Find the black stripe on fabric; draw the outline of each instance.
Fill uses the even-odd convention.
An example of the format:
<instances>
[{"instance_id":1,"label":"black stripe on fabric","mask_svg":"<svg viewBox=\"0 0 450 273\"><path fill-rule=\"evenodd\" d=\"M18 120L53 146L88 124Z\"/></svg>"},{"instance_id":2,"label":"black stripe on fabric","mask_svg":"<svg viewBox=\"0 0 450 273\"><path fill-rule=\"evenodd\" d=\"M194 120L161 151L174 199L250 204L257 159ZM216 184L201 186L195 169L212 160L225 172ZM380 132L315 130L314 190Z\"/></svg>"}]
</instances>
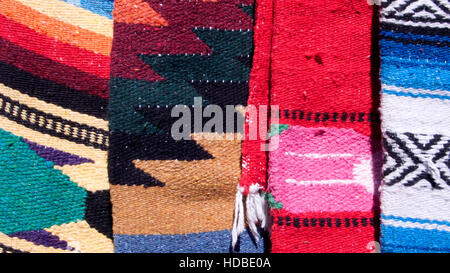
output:
<instances>
[{"instance_id":1,"label":"black stripe on fabric","mask_svg":"<svg viewBox=\"0 0 450 273\"><path fill-rule=\"evenodd\" d=\"M450 15L450 9L448 9L445 5L441 4L439 0L432 0L432 2L438 6L441 10Z\"/></svg>"},{"instance_id":2,"label":"black stripe on fabric","mask_svg":"<svg viewBox=\"0 0 450 273\"><path fill-rule=\"evenodd\" d=\"M431 185L433 189L443 189L433 178L430 173L421 172L420 174L411 179L406 181L407 182L403 184L407 187L412 186L413 186L417 183L422 180L427 180ZM441 172L439 172L440 174L441 176ZM445 181L445 176L444 179Z\"/></svg>"},{"instance_id":3,"label":"black stripe on fabric","mask_svg":"<svg viewBox=\"0 0 450 273\"><path fill-rule=\"evenodd\" d=\"M432 157L432 161L437 162L435 161L439 160L446 155L446 151L449 151L450 149L450 140L443 145L443 149L439 150L439 152L435 154L433 158ZM447 161L447 165L450 169L450 158L449 157Z\"/></svg>"},{"instance_id":4,"label":"black stripe on fabric","mask_svg":"<svg viewBox=\"0 0 450 273\"><path fill-rule=\"evenodd\" d=\"M393 140L394 140L399 147L400 148L407 154L414 163L415 164L417 165L421 163L421 161L413 152L409 150L405 143L394 133L386 131L388 132L384 133L391 138Z\"/></svg>"},{"instance_id":5,"label":"black stripe on fabric","mask_svg":"<svg viewBox=\"0 0 450 273\"><path fill-rule=\"evenodd\" d=\"M392 19L405 22L424 23L450 23L450 19L440 18L433 19L431 18L423 18L425 17L418 18L413 16L416 14L397 16L399 15L391 14L384 14L382 19Z\"/></svg>"},{"instance_id":6,"label":"black stripe on fabric","mask_svg":"<svg viewBox=\"0 0 450 273\"><path fill-rule=\"evenodd\" d=\"M199 92L199 94L212 104L218 105L224 107L227 105L247 105L247 103L249 92L249 87L248 82L215 82L195 81L190 84Z\"/></svg>"},{"instance_id":7,"label":"black stripe on fabric","mask_svg":"<svg viewBox=\"0 0 450 273\"><path fill-rule=\"evenodd\" d=\"M408 33L422 35L429 35L450 36L450 30L447 28L437 28L427 27L407 26L403 25L384 22L380 22L380 26L382 30L393 31L404 33Z\"/></svg>"},{"instance_id":8,"label":"black stripe on fabric","mask_svg":"<svg viewBox=\"0 0 450 273\"><path fill-rule=\"evenodd\" d=\"M396 1L394 0L386 0L381 2L381 7L384 8L388 7L391 3L392 5L392 2Z\"/></svg>"},{"instance_id":9,"label":"black stripe on fabric","mask_svg":"<svg viewBox=\"0 0 450 273\"><path fill-rule=\"evenodd\" d=\"M417 170L418 168L418 166L414 165L416 166L410 166L405 169L403 169L401 173L396 177L390 181L389 182L385 182L386 185L390 186L394 185L399 182L403 180L407 175Z\"/></svg>"},{"instance_id":10,"label":"black stripe on fabric","mask_svg":"<svg viewBox=\"0 0 450 273\"><path fill-rule=\"evenodd\" d=\"M293 226L297 228L322 227L334 227L338 228L353 227L369 227L369 226L373 227L375 224L374 218L361 217L359 218L313 218L315 217L307 218L293 217L287 216L283 217L281 216L277 216L277 220L276 222L278 226Z\"/></svg>"},{"instance_id":11,"label":"black stripe on fabric","mask_svg":"<svg viewBox=\"0 0 450 273\"><path fill-rule=\"evenodd\" d=\"M171 113L174 108L173 106L165 108L166 107L159 107L147 105L146 107L136 107L134 111L141 113L146 120L150 121L151 124L167 132L171 132L172 127L175 122L180 118L178 117L173 117ZM222 128L216 128L214 125L211 129L211 132L218 133L226 133L234 132L243 133L245 119L243 115L239 112L235 111L231 119L232 122L230 126L227 126L228 112L223 113L222 118ZM211 117L207 117L202 115L201 120L201 126L197 129L194 125L194 118L191 118L191 122L190 127L192 132L198 132L198 129L204 130L205 126L211 119ZM191 113L194 113L194 108L191 106L187 106L187 107ZM217 118L214 113L213 117Z\"/></svg>"},{"instance_id":12,"label":"black stripe on fabric","mask_svg":"<svg viewBox=\"0 0 450 273\"><path fill-rule=\"evenodd\" d=\"M66 86L38 77L19 68L1 61L0 62L0 82L9 87L31 96L38 98L50 103L56 104L62 107L86 114L107 120L107 114L108 100L103 98L70 88Z\"/></svg>"},{"instance_id":13,"label":"black stripe on fabric","mask_svg":"<svg viewBox=\"0 0 450 273\"><path fill-rule=\"evenodd\" d=\"M281 117L281 116L288 119L299 120L313 121L317 123L324 122L352 122L350 123L359 122L363 122L380 123L380 118L379 113L372 113L350 112L352 113L344 112L307 112L300 110L296 109L292 110L287 109L278 111L278 116Z\"/></svg>"},{"instance_id":14,"label":"black stripe on fabric","mask_svg":"<svg viewBox=\"0 0 450 273\"><path fill-rule=\"evenodd\" d=\"M416 138L414 134L410 133L404 133L408 138L411 141L418 147L422 150L428 151L428 150L432 149L434 145L438 144L439 141L441 141L442 137L441 135L433 135L433 137L429 142L424 145Z\"/></svg>"},{"instance_id":15,"label":"black stripe on fabric","mask_svg":"<svg viewBox=\"0 0 450 273\"><path fill-rule=\"evenodd\" d=\"M39 132L77 143L82 144L103 150L107 150L109 138L108 132L104 130L86 125L70 121L38 110L27 106L0 94L0 115L5 117L19 124Z\"/></svg>"},{"instance_id":16,"label":"black stripe on fabric","mask_svg":"<svg viewBox=\"0 0 450 273\"><path fill-rule=\"evenodd\" d=\"M5 245L1 243L0 244L0 253L29 253L27 252L26 252L16 249L13 248Z\"/></svg>"}]
</instances>

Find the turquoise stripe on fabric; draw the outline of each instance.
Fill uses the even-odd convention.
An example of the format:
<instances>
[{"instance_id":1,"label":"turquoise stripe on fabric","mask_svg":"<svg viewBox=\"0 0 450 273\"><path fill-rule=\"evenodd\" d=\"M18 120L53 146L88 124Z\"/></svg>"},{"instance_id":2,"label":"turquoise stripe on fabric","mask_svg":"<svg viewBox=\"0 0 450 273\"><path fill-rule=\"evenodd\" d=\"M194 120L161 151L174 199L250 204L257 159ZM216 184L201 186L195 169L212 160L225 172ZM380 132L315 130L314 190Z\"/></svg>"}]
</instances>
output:
<instances>
[{"instance_id":1,"label":"turquoise stripe on fabric","mask_svg":"<svg viewBox=\"0 0 450 273\"><path fill-rule=\"evenodd\" d=\"M448 221L441 221L437 220L423 219L407 217L403 217L391 215L381 215L381 218L385 220L394 220L408 222L421 223L428 224L432 224L445 225L450 226L450 222Z\"/></svg>"},{"instance_id":2,"label":"turquoise stripe on fabric","mask_svg":"<svg viewBox=\"0 0 450 273\"><path fill-rule=\"evenodd\" d=\"M383 93L391 95L401 96L419 98L429 98L433 99L450 100L450 96L437 95L435 94L415 93L403 92L387 90L383 90Z\"/></svg>"},{"instance_id":3,"label":"turquoise stripe on fabric","mask_svg":"<svg viewBox=\"0 0 450 273\"><path fill-rule=\"evenodd\" d=\"M401 65L395 65L387 62L383 62L383 68L380 73L382 82L386 85L393 85L401 87L436 90L434 89L446 90L450 90L450 69L438 68L439 67L430 68L426 67Z\"/></svg>"},{"instance_id":4,"label":"turquoise stripe on fabric","mask_svg":"<svg viewBox=\"0 0 450 273\"><path fill-rule=\"evenodd\" d=\"M419 253L432 252L446 252L450 251L450 232L438 230L430 230L415 228L410 228L396 227L382 224L381 228L382 234L381 238L382 248L381 247L382 252L415 252Z\"/></svg>"}]
</instances>

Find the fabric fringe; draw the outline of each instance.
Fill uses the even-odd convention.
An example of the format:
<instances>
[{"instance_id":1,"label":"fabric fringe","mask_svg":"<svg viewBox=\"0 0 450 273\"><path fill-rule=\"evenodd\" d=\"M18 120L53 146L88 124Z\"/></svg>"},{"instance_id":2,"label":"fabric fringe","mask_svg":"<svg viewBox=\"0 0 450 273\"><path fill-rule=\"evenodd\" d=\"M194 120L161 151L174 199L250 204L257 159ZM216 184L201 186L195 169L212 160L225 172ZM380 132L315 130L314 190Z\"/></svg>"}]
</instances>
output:
<instances>
[{"instance_id":1,"label":"fabric fringe","mask_svg":"<svg viewBox=\"0 0 450 273\"><path fill-rule=\"evenodd\" d=\"M232 247L234 248L237 242L239 235L243 233L245 229L245 222L247 224L256 241L260 240L260 236L258 232L258 227L261 227L263 230L268 231L270 226L269 208L264 196L265 192L261 190L261 186L257 184L252 184L249 188L247 196L244 196L244 187L238 187L235 203L235 211L232 232ZM244 207L244 201L245 203L245 210Z\"/></svg>"}]
</instances>

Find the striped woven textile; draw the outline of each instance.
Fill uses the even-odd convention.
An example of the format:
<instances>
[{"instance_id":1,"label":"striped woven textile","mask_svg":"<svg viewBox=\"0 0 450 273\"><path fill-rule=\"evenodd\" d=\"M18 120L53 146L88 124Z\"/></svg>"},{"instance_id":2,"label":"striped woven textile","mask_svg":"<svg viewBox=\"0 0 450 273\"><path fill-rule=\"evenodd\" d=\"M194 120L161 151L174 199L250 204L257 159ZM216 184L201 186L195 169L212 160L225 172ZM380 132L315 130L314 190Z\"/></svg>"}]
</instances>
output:
<instances>
[{"instance_id":1,"label":"striped woven textile","mask_svg":"<svg viewBox=\"0 0 450 273\"><path fill-rule=\"evenodd\" d=\"M376 44L372 45L372 37L377 26L377 12L364 0L348 2L337 0L300 1L296 0L276 1L261 0L258 6L255 36L255 62L252 73L250 98L252 104L277 106L278 125L271 122L270 145L268 156L259 150L261 142L245 140L243 146L243 176L240 184L242 192L247 196L247 222L260 223L269 220L254 209L249 209L249 200L260 199L261 193L254 190L266 190L264 197L268 203L273 221L271 228L271 240L272 252L373 252L376 245L378 190L381 168L381 145L377 109L379 105ZM247 122L256 122L248 117Z\"/></svg>"},{"instance_id":2,"label":"striped woven textile","mask_svg":"<svg viewBox=\"0 0 450 273\"><path fill-rule=\"evenodd\" d=\"M271 139L271 145L276 146L269 152L268 179L268 188L276 203L271 211L274 221L271 230L272 252L372 252L376 239L376 226L377 189L380 180L381 156L381 146L379 140L379 123L377 118L378 96L378 86L371 76L377 56L372 50L371 38L374 19L377 15L366 1L360 0L349 3L339 0L317 0L305 2L299 5L297 0L274 1L273 49L271 56L272 64L271 105L280 105L280 128Z\"/></svg>"},{"instance_id":3,"label":"striped woven textile","mask_svg":"<svg viewBox=\"0 0 450 273\"><path fill-rule=\"evenodd\" d=\"M380 252L398 252L450 252L450 0L70 0L0 0L0 253L109 253L231 253Z\"/></svg>"},{"instance_id":4,"label":"striped woven textile","mask_svg":"<svg viewBox=\"0 0 450 273\"><path fill-rule=\"evenodd\" d=\"M234 193L240 177L241 135L236 127L220 130L215 127L212 132L205 133L188 119L189 130L187 139L174 140L171 131L172 125L177 119L170 116L175 105L185 105L185 110L194 115L197 107L212 105L237 107L245 105L248 97L248 79L250 70L252 49L252 0L192 1L116 0L114 11L114 38L111 65L111 97L109 110L111 134L109 157L109 170L114 223L114 243L116 252L229 252L230 248L234 203ZM264 250L262 239L255 245L247 233L233 251L260 252ZM204 119L200 121L201 127L207 126ZM219 138L229 136L228 140Z\"/></svg>"},{"instance_id":5,"label":"striped woven textile","mask_svg":"<svg viewBox=\"0 0 450 273\"><path fill-rule=\"evenodd\" d=\"M0 245L0 250L7 252L113 252L111 212L107 171L108 124L106 120L109 91L109 67L113 28L111 13L113 4L112 0L71 1L51 0L40 1L30 0L0 0Z\"/></svg>"},{"instance_id":6,"label":"striped woven textile","mask_svg":"<svg viewBox=\"0 0 450 273\"><path fill-rule=\"evenodd\" d=\"M385 158L383 170L381 246L382 252L450 252L450 84L450 2L446 0L382 0L380 43L381 57L382 103L381 108Z\"/></svg>"}]
</instances>

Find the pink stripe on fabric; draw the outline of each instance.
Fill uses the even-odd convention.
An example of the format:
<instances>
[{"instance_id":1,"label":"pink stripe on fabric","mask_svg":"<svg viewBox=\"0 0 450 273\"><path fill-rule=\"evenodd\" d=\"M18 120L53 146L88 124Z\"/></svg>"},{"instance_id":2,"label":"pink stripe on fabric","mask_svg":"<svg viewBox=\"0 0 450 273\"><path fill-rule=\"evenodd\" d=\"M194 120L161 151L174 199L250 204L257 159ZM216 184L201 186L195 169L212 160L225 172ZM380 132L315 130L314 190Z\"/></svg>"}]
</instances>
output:
<instances>
[{"instance_id":1,"label":"pink stripe on fabric","mask_svg":"<svg viewBox=\"0 0 450 273\"><path fill-rule=\"evenodd\" d=\"M299 126L293 126L278 135L279 148L270 153L269 166L269 188L276 200L283 204L283 208L290 212L295 213L319 211L328 211L332 212L345 211L370 211L373 205L374 182L373 165L371 153L372 148L370 138L351 129L325 128L306 128Z\"/></svg>"}]
</instances>

